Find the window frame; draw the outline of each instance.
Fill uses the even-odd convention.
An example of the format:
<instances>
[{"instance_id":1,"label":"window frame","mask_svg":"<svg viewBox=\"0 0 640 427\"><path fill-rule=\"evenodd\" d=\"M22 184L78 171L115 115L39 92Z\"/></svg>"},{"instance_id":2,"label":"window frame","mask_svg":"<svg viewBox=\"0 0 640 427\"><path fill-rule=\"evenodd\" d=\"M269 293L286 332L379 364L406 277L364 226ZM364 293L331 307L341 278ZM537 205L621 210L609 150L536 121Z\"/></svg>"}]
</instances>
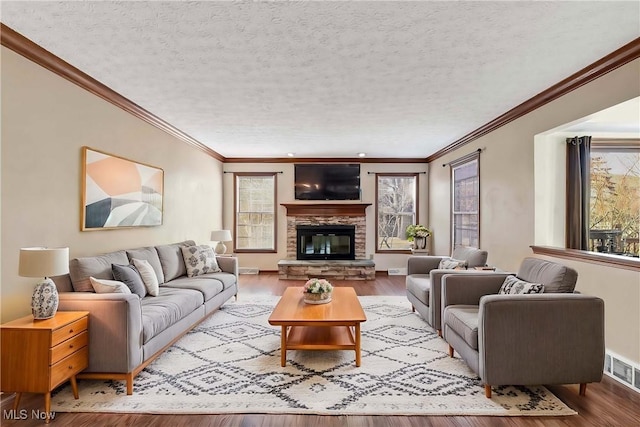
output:
<instances>
[{"instance_id":1,"label":"window frame","mask_svg":"<svg viewBox=\"0 0 640 427\"><path fill-rule=\"evenodd\" d=\"M456 213L454 209L455 205L455 170L465 166L476 161L476 172L477 182L476 187L477 197L477 201L475 214L477 215L477 225L476 229L477 237L477 246L474 247L480 248L481 226L481 214L480 171L480 151L478 150L449 163L450 169L450 254L457 247L455 246L456 238L455 215L463 215L463 213Z\"/></svg>"},{"instance_id":2,"label":"window frame","mask_svg":"<svg viewBox=\"0 0 640 427\"><path fill-rule=\"evenodd\" d=\"M419 224L419 177L420 173L390 173L382 172L375 174L376 183L375 184L375 253L388 254L410 254L413 252L409 249L380 249L379 246L379 188L379 178L402 178L413 177L415 181L415 215L414 224Z\"/></svg>"},{"instance_id":3,"label":"window frame","mask_svg":"<svg viewBox=\"0 0 640 427\"><path fill-rule=\"evenodd\" d=\"M278 222L277 195L277 172L234 172L234 201L233 199L234 207L234 253L277 253L277 226ZM239 204L238 185L240 177L273 177L273 216L274 220L273 229L273 249L266 248L248 249L238 249L238 224Z\"/></svg>"}]
</instances>

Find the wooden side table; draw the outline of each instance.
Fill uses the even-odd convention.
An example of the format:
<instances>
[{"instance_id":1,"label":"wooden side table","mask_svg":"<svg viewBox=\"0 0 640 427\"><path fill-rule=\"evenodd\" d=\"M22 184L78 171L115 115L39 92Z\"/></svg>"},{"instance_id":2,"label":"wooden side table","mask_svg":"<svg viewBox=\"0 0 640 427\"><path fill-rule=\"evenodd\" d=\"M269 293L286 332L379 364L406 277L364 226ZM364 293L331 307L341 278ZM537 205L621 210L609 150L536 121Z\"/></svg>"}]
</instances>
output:
<instances>
[{"instance_id":1,"label":"wooden side table","mask_svg":"<svg viewBox=\"0 0 640 427\"><path fill-rule=\"evenodd\" d=\"M22 392L45 393L45 423L50 422L51 390L70 379L74 396L78 400L76 374L88 367L88 328L89 312L58 312L53 318L35 321L31 315L0 325L1 345L1 391L6 392L16 392L13 410L17 410Z\"/></svg>"}]
</instances>

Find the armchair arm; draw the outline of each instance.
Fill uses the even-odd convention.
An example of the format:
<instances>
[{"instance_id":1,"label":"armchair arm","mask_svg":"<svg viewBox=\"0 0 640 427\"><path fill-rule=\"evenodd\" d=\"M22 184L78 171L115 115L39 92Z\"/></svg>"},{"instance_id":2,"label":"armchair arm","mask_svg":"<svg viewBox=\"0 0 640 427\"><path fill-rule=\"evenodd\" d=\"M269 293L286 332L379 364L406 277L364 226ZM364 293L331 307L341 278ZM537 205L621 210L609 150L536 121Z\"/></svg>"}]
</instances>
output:
<instances>
[{"instance_id":1,"label":"armchair arm","mask_svg":"<svg viewBox=\"0 0 640 427\"><path fill-rule=\"evenodd\" d=\"M60 292L59 297L59 311L89 311L89 366L84 372L117 373L129 373L143 362L142 346L143 342L141 305L139 297L134 294L98 294L86 292Z\"/></svg>"},{"instance_id":2,"label":"armchair arm","mask_svg":"<svg viewBox=\"0 0 640 427\"><path fill-rule=\"evenodd\" d=\"M416 274L429 274L430 271L437 268L440 262L444 257L440 256L409 256L407 263L407 275Z\"/></svg>"},{"instance_id":3,"label":"armchair arm","mask_svg":"<svg viewBox=\"0 0 640 427\"><path fill-rule=\"evenodd\" d=\"M480 302L478 332L479 356L479 374L486 384L494 385L513 384L570 384L596 382L602 379L604 360L604 302L601 298L577 294L556 294L533 295L493 295L483 297Z\"/></svg>"},{"instance_id":4,"label":"armchair arm","mask_svg":"<svg viewBox=\"0 0 640 427\"><path fill-rule=\"evenodd\" d=\"M238 257L216 257L218 265L223 272L234 274L237 278L239 273L238 272Z\"/></svg>"},{"instance_id":5,"label":"armchair arm","mask_svg":"<svg viewBox=\"0 0 640 427\"><path fill-rule=\"evenodd\" d=\"M442 310L444 309L443 302L443 277L454 275L472 275L475 277L479 275L485 275L490 274L495 275L494 271L489 271L467 270L463 269L459 270L445 269L435 269L430 271L430 279L431 287L429 295L430 311L431 317L429 324L437 330L442 330L441 322ZM474 302L464 304L478 305L479 301L479 296ZM498 286L498 291L504 279L504 275ZM467 289L467 282L465 282L464 289ZM497 293L497 289L496 291L492 293ZM452 290L451 292L456 292Z\"/></svg>"},{"instance_id":6,"label":"armchair arm","mask_svg":"<svg viewBox=\"0 0 640 427\"><path fill-rule=\"evenodd\" d=\"M471 271L467 274L447 274L442 277L442 294L441 298L442 310L449 305L479 305L481 297L485 295L497 294L508 273L500 273Z\"/></svg>"}]
</instances>

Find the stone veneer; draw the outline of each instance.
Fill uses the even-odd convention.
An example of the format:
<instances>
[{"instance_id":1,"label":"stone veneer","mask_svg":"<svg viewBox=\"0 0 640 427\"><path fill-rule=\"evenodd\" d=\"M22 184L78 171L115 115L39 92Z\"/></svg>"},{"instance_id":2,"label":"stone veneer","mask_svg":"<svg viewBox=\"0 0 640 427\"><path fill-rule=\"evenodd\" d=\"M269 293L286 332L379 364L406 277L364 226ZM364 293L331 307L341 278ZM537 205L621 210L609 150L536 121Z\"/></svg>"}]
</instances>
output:
<instances>
[{"instance_id":1,"label":"stone veneer","mask_svg":"<svg viewBox=\"0 0 640 427\"><path fill-rule=\"evenodd\" d=\"M287 221L287 260L281 260L278 264L279 277L283 279L298 280L306 280L313 277L341 280L375 280L375 261L366 259L366 221L365 210L370 204L283 204L288 208ZM355 260L296 260L297 252L296 244L297 237L296 228L299 225L355 225Z\"/></svg>"},{"instance_id":2,"label":"stone veneer","mask_svg":"<svg viewBox=\"0 0 640 427\"><path fill-rule=\"evenodd\" d=\"M356 260L361 259L365 259L366 255L366 220L364 216L338 216L311 215L307 216L287 216L287 260L295 260L297 255L296 240L296 226L301 225L355 225L355 256Z\"/></svg>"}]
</instances>

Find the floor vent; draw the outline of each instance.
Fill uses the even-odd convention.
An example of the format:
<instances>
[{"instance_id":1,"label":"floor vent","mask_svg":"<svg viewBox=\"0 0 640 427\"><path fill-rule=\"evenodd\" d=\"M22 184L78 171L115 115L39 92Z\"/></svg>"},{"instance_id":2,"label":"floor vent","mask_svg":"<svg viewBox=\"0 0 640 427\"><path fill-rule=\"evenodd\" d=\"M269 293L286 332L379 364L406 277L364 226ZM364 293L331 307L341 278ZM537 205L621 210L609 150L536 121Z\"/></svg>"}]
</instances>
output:
<instances>
[{"instance_id":1,"label":"floor vent","mask_svg":"<svg viewBox=\"0 0 640 427\"><path fill-rule=\"evenodd\" d=\"M251 274L255 275L259 274L259 268L241 267L239 269L239 274Z\"/></svg>"},{"instance_id":2,"label":"floor vent","mask_svg":"<svg viewBox=\"0 0 640 427\"><path fill-rule=\"evenodd\" d=\"M388 275L406 275L407 273L407 268L389 268L388 271Z\"/></svg>"}]
</instances>

